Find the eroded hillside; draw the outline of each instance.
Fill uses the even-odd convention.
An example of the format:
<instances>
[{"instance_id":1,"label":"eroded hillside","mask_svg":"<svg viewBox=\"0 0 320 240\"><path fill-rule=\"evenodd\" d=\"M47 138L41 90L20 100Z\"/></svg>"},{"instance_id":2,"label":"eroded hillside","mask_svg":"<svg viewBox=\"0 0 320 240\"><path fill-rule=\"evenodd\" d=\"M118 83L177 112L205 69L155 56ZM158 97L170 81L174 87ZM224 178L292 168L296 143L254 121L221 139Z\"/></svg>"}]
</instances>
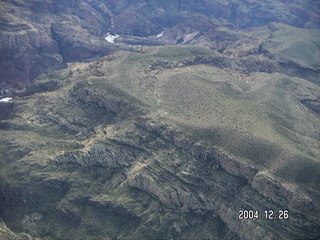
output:
<instances>
[{"instance_id":1,"label":"eroded hillside","mask_svg":"<svg viewBox=\"0 0 320 240\"><path fill-rule=\"evenodd\" d=\"M135 46L144 45L201 44L222 51L243 36L235 30L246 30L251 27L264 26L272 22L282 23L301 28L310 29L319 29L319 2L310 0L286 1L272 0L268 1L256 0L252 1L236 0L203 0L199 1L187 0L146 1L142 0L131 1L125 0L83 0L79 1L45 0L34 0L30 1L16 0L2 0L0 4L0 51L1 55L0 64L0 89L22 89L29 86L34 78L41 74L64 68L68 62L81 61L89 61L109 54L116 50L123 49L137 50ZM121 35L117 41L124 44L115 45L103 39L108 33Z\"/></svg>"},{"instance_id":2,"label":"eroded hillside","mask_svg":"<svg viewBox=\"0 0 320 240\"><path fill-rule=\"evenodd\" d=\"M69 65L68 69L38 78L24 97L17 98L1 107L11 107L11 114L1 121L1 215L9 228L15 232L25 232L35 237L54 239L65 238L141 238L280 239L319 238L319 128L319 113L305 103L319 99L319 86L312 81L284 74L275 60L255 56L238 62L233 55L225 56L207 48L188 46L143 48L141 52L119 52L91 63L76 63ZM274 210L289 210L290 218L283 220L238 220L239 209Z\"/></svg>"},{"instance_id":3,"label":"eroded hillside","mask_svg":"<svg viewBox=\"0 0 320 240\"><path fill-rule=\"evenodd\" d=\"M39 1L4 0L0 4L0 215L0 239L249 239L320 239L320 233L320 56L319 3L313 1L207 0L156 1L96 0L68 1L53 0ZM239 220L240 209L260 211L257 219ZM273 217L280 217L279 211L289 211L284 219L265 219L265 210L273 210Z\"/></svg>"}]
</instances>

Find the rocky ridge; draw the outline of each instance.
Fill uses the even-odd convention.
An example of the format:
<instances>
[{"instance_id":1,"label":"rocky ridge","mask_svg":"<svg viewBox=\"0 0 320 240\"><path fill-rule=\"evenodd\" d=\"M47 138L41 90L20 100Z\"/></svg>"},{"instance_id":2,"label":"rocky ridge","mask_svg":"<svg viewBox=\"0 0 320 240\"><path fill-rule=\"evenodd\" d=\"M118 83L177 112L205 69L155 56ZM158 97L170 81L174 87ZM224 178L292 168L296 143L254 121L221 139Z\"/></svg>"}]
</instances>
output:
<instances>
[{"instance_id":1,"label":"rocky ridge","mask_svg":"<svg viewBox=\"0 0 320 240\"><path fill-rule=\"evenodd\" d=\"M1 35L1 53L2 57L0 65L1 73L0 77L1 87L7 89L16 88L20 89L30 85L32 80L41 74L65 67L67 62L80 61L89 61L95 58L109 54L116 50L126 49L137 50L132 45L198 44L222 51L241 37L234 29L244 29L265 25L271 22L285 23L296 27L305 28L319 29L318 4L313 1L280 2L276 1L271 1L267 3L263 1L253 1L249 2L236 0L224 1L172 1L152 2L139 1L130 4L126 1L104 1L94 0L65 2L56 0L39 1L35 0L27 2L16 0L1 1L1 19L0 23ZM113 45L105 41L104 37L108 32L122 35L117 41L124 45ZM268 7L271 4L273 8Z\"/></svg>"},{"instance_id":2,"label":"rocky ridge","mask_svg":"<svg viewBox=\"0 0 320 240\"><path fill-rule=\"evenodd\" d=\"M24 232L35 237L55 239L66 238L109 238L258 239L316 239L320 237L319 150L319 31L318 4L310 1L267 1L173 1L153 2L137 1L133 4L123 1L36 1L27 2L7 0L0 4L4 11L0 21L3 57L0 67L4 67L1 95L14 97L11 102L0 102L0 215L8 225L0 224L1 233L14 239L31 236L11 232ZM239 209L258 210L262 214L267 210L289 210L289 220L267 219L238 220ZM105 34L120 34L113 43L105 41ZM32 81L40 73L66 67L66 69L41 76ZM27 86L26 90L7 90ZM142 47L150 46L171 45L160 47Z\"/></svg>"},{"instance_id":3,"label":"rocky ridge","mask_svg":"<svg viewBox=\"0 0 320 240\"><path fill-rule=\"evenodd\" d=\"M163 100L157 91L154 96L149 93L153 88L150 84L167 72L183 71L202 67L201 72L211 69L216 73L224 68L238 70L239 63L228 57L199 48L180 48L163 47L145 49L143 53L121 53L90 63L72 64L68 69L38 79L24 97L14 100L11 117L1 122L3 143L2 152L12 160L0 162L7 169L3 173L5 185L1 187L1 200L5 207L0 214L15 232L26 232L36 237L49 237L54 238L77 236L93 236L90 229L94 228L98 239L107 236L141 238L156 236L165 238L178 236L188 238L197 237L221 239L276 239L317 238L319 234L319 207L317 197L317 190L280 177L260 164L232 153L211 140L222 134L216 130L210 138L200 137L201 131L194 132L181 127L179 122L168 120L172 111L164 106L160 109L153 107L153 97ZM289 210L289 220L238 220L239 209L256 209L263 213L266 209L279 210ZM117 74L117 68L124 63L129 70L138 63L139 71L131 71L132 78L122 84L130 88L119 87L119 79L127 79ZM173 52L178 56L160 62L156 56ZM142 95L135 92L136 84L138 90L148 83L150 88ZM280 73L264 73L262 68L262 76L279 77ZM21 136L27 136L28 141L14 137L15 132ZM306 90L305 96L313 97L313 91ZM18 169L19 178L9 169ZM248 70L261 71L246 64ZM307 81L302 81L307 86L317 86ZM15 221L9 220L12 213L16 214ZM47 230L49 226L58 226L52 231ZM190 55L188 51L197 52L198 56ZM147 62L136 61L135 58L142 58ZM256 80L247 76L249 83ZM160 218L162 222L160 229L158 222ZM206 224L214 224L214 229ZM124 218L128 225L123 226ZM46 92L40 90L45 86ZM202 233L196 231L199 227Z\"/></svg>"}]
</instances>

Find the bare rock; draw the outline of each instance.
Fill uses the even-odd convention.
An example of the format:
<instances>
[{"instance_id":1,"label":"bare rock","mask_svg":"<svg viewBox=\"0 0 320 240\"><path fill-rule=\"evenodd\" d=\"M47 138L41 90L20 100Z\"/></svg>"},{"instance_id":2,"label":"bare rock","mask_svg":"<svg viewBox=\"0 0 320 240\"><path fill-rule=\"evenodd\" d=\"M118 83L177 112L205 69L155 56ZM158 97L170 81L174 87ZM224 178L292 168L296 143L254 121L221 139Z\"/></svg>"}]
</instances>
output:
<instances>
[{"instance_id":1,"label":"bare rock","mask_svg":"<svg viewBox=\"0 0 320 240\"><path fill-rule=\"evenodd\" d=\"M252 187L256 189L260 193L265 196L282 205L283 206L288 206L289 209L297 213L303 214L306 218L313 216L315 212L319 212L319 209L309 197L296 187L281 182L272 177L268 174L263 172L259 172L254 178L252 182Z\"/></svg>"}]
</instances>

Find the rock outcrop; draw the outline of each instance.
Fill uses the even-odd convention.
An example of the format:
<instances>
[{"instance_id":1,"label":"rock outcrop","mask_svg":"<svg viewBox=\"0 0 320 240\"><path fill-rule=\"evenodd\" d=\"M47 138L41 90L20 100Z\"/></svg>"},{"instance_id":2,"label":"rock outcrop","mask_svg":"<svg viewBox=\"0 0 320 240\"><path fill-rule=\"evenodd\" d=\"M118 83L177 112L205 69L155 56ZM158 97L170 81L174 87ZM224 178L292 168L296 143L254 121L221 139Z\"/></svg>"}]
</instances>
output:
<instances>
[{"instance_id":1,"label":"rock outcrop","mask_svg":"<svg viewBox=\"0 0 320 240\"><path fill-rule=\"evenodd\" d=\"M239 52L232 43L226 51L217 52L207 47L181 46L147 47L138 52L118 52L93 62L69 64L68 69L42 76L36 80L28 90L12 100L11 114L1 119L0 144L0 215L13 232L23 232L39 238L65 239L93 238L97 239L116 238L148 239L153 238L210 239L318 239L320 235L319 208L319 154L318 116L315 111L320 87L311 81L287 75L279 68L277 59L269 45L256 49L256 37L240 43L247 43L247 51ZM246 219L241 219L239 210L257 211L259 215ZM272 38L279 48L288 47L278 42L279 38ZM280 217L281 212L286 211L289 217ZM264 212L272 211L274 219ZM262 29L268 38L269 29ZM266 43L264 38L259 39L259 43ZM281 57L293 58L288 54Z\"/></svg>"},{"instance_id":2,"label":"rock outcrop","mask_svg":"<svg viewBox=\"0 0 320 240\"><path fill-rule=\"evenodd\" d=\"M105 41L104 37L108 32L141 37L155 36L148 40L129 38L124 37L123 43L137 45L188 44L197 44L209 46L222 50L240 38L238 33L232 33L232 28L246 29L246 28L266 25L271 22L277 22L289 24L297 27L319 29L319 5L313 1L280 2L276 1L265 2L258 0L249 2L237 0L221 1L214 0L197 2L193 1L171 1L153 2L137 1L133 4L129 1L104 1L98 0L70 1L66 2L55 0L45 2L36 0L25 2L17 0L1 2L1 14L0 25L1 35L0 88L23 88L30 85L31 81L41 74L65 67L67 62L89 60L108 54L117 49L122 49L123 46L113 46ZM228 27L228 31L218 29L218 27ZM163 31L158 40L154 37ZM223 19L223 23L215 19Z\"/></svg>"}]
</instances>

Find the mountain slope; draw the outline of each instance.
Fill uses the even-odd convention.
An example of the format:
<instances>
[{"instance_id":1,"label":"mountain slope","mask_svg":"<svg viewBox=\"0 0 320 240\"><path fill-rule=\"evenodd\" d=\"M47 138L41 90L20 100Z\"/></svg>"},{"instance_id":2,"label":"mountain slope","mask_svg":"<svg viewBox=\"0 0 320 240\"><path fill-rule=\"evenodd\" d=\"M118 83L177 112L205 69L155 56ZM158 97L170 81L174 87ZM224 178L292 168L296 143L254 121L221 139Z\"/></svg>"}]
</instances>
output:
<instances>
[{"instance_id":1,"label":"mountain slope","mask_svg":"<svg viewBox=\"0 0 320 240\"><path fill-rule=\"evenodd\" d=\"M43 76L35 82L29 91L34 94L14 100L14 117L1 121L1 175L3 179L2 194L2 217L10 228L18 232L22 231L35 236L55 239L81 237L102 239L107 237L128 238L161 238L266 239L318 238L319 234L319 131L319 115L303 104L304 99L319 99L319 86L311 82L279 73L252 71L252 65L244 65L249 72L245 74L237 70L241 63L206 48L190 46L176 47L154 47L144 48L141 53L120 52L91 63L74 63L67 69L48 76ZM259 210L262 217L265 210L289 210L290 219L276 220L257 219L251 220L238 220L239 209ZM53 82L59 87L41 93L41 88Z\"/></svg>"},{"instance_id":2,"label":"mountain slope","mask_svg":"<svg viewBox=\"0 0 320 240\"><path fill-rule=\"evenodd\" d=\"M64 1L57 0L33 1L7 0L0 3L0 215L0 238L9 239L217 239L320 239L320 233L320 131L320 54L319 5L316 1L200 0L154 1L98 0ZM253 219L241 219L241 210L252 210L254 214Z\"/></svg>"},{"instance_id":3,"label":"mountain slope","mask_svg":"<svg viewBox=\"0 0 320 240\"><path fill-rule=\"evenodd\" d=\"M100 0L70 1L48 0L44 1L34 0L26 2L19 0L7 0L0 3L0 16L1 42L0 51L1 55L0 64L0 85L1 89L23 88L30 85L31 81L41 74L65 67L67 62L78 61L87 61L108 54L116 49L127 48L131 46L115 46L105 41L104 37L108 32L123 35L126 40L128 35L133 36L124 42L140 45L155 45L188 43L190 35L196 36L193 43L203 43L201 36L209 36L209 45L213 48L220 48L235 40L223 31L216 31L216 27L225 27L231 30L266 25L271 22L285 23L297 27L319 29L319 4L314 1L247 1L239 0L219 1L215 0L203 1L193 1L189 0L179 1L126 1ZM172 28L169 39L152 39L142 40L136 37L148 37L156 35Z\"/></svg>"}]
</instances>

